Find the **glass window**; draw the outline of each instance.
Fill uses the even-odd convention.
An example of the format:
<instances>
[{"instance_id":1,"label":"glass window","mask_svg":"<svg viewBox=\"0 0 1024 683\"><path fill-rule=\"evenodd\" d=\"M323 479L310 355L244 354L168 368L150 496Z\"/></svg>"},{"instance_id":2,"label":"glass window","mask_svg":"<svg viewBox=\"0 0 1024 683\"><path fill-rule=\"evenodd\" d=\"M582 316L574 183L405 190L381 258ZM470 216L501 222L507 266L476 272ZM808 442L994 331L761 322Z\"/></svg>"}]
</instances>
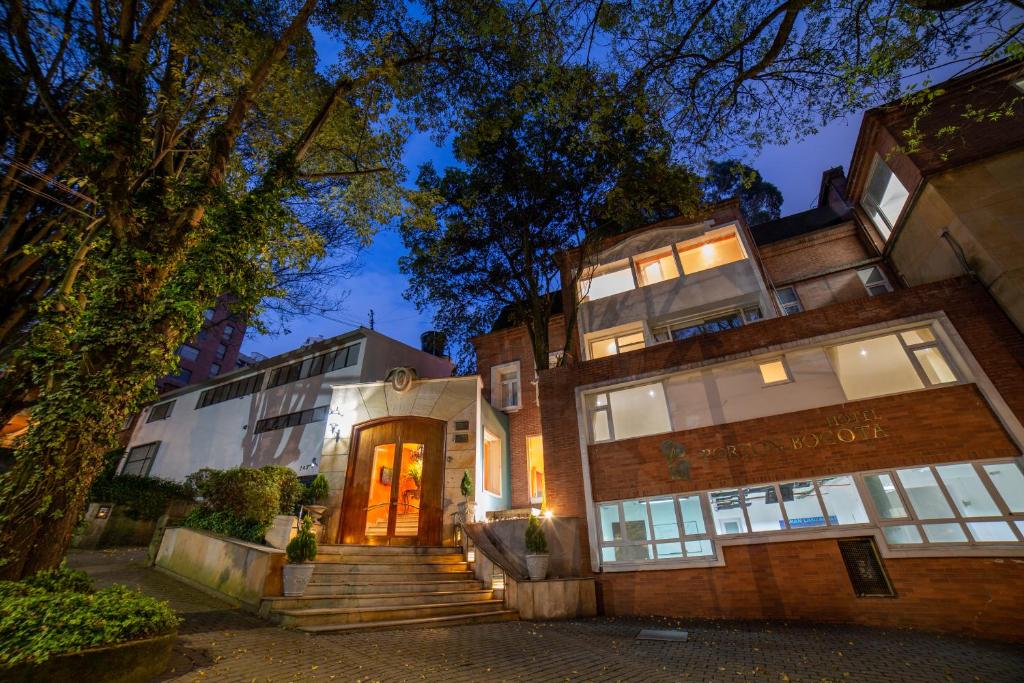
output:
<instances>
[{"instance_id":1,"label":"glass window","mask_svg":"<svg viewBox=\"0 0 1024 683\"><path fill-rule=\"evenodd\" d=\"M881 269L876 266L859 270L858 269L857 273L869 296L875 296L886 293L891 292L892 288Z\"/></svg>"},{"instance_id":2,"label":"glass window","mask_svg":"<svg viewBox=\"0 0 1024 683\"><path fill-rule=\"evenodd\" d=\"M910 525L883 526L883 532L887 542L894 545L907 544L919 544L923 542L921 536L916 526Z\"/></svg>"},{"instance_id":3,"label":"glass window","mask_svg":"<svg viewBox=\"0 0 1024 683\"><path fill-rule=\"evenodd\" d=\"M688 556L709 556L713 554L711 539L700 539L702 540L685 541L683 545Z\"/></svg>"},{"instance_id":4,"label":"glass window","mask_svg":"<svg viewBox=\"0 0 1024 683\"><path fill-rule=\"evenodd\" d=\"M882 519L894 519L903 518L908 516L898 492L889 474L865 475L864 480L877 512Z\"/></svg>"},{"instance_id":5,"label":"glass window","mask_svg":"<svg viewBox=\"0 0 1024 683\"><path fill-rule=\"evenodd\" d=\"M737 489L709 493L712 514L717 534L724 535L745 533L747 529L745 518L739 500L739 493Z\"/></svg>"},{"instance_id":6,"label":"glass window","mask_svg":"<svg viewBox=\"0 0 1024 683\"><path fill-rule=\"evenodd\" d=\"M1007 522L999 521L991 521L989 522L967 522L967 526L971 535L976 542L1015 542L1018 540L1012 529Z\"/></svg>"},{"instance_id":7,"label":"glass window","mask_svg":"<svg viewBox=\"0 0 1024 683\"><path fill-rule=\"evenodd\" d=\"M945 359L937 347L932 346L926 348L914 349L913 353L924 371L931 385L936 385L955 382L956 378Z\"/></svg>"},{"instance_id":8,"label":"glass window","mask_svg":"<svg viewBox=\"0 0 1024 683\"><path fill-rule=\"evenodd\" d=\"M684 557L682 543L676 542L674 543L664 543L656 544L655 547L658 559L678 559Z\"/></svg>"},{"instance_id":9,"label":"glass window","mask_svg":"<svg viewBox=\"0 0 1024 683\"><path fill-rule=\"evenodd\" d=\"M155 442L131 448L121 472L122 475L131 475L144 477L148 475L152 468L154 460L160 444L160 442Z\"/></svg>"},{"instance_id":10,"label":"glass window","mask_svg":"<svg viewBox=\"0 0 1024 683\"><path fill-rule=\"evenodd\" d=\"M216 359L224 359L227 349L224 344L219 344L216 350L215 355Z\"/></svg>"},{"instance_id":11,"label":"glass window","mask_svg":"<svg viewBox=\"0 0 1024 683\"><path fill-rule=\"evenodd\" d=\"M859 524L868 522L868 516L852 476L848 475L843 475L817 480L818 488L828 516L828 521L830 525ZM900 513L897 517L905 516Z\"/></svg>"},{"instance_id":12,"label":"glass window","mask_svg":"<svg viewBox=\"0 0 1024 683\"><path fill-rule=\"evenodd\" d=\"M887 240L909 196L908 191L881 158L876 154L863 195L862 205L883 238Z\"/></svg>"},{"instance_id":13,"label":"glass window","mask_svg":"<svg viewBox=\"0 0 1024 683\"><path fill-rule=\"evenodd\" d=\"M623 515L623 536L626 541L642 541L649 540L651 536L648 529L648 523L646 505L644 501L626 501L622 503Z\"/></svg>"},{"instance_id":14,"label":"glass window","mask_svg":"<svg viewBox=\"0 0 1024 683\"><path fill-rule=\"evenodd\" d=\"M147 419L147 423L168 419L170 417L175 401L172 400L153 406L150 411Z\"/></svg>"},{"instance_id":15,"label":"glass window","mask_svg":"<svg viewBox=\"0 0 1024 683\"><path fill-rule=\"evenodd\" d=\"M659 382L608 392L615 440L671 431L671 428L663 385Z\"/></svg>"},{"instance_id":16,"label":"glass window","mask_svg":"<svg viewBox=\"0 0 1024 683\"><path fill-rule=\"evenodd\" d=\"M954 517L953 513L930 468L925 467L897 470L897 475L919 519L940 519Z\"/></svg>"},{"instance_id":17,"label":"glass window","mask_svg":"<svg viewBox=\"0 0 1024 683\"><path fill-rule=\"evenodd\" d=\"M631 332L621 335L591 342L591 358L595 359L605 357L638 349L645 347L645 339L642 329L641 331Z\"/></svg>"},{"instance_id":18,"label":"glass window","mask_svg":"<svg viewBox=\"0 0 1024 683\"><path fill-rule=\"evenodd\" d=\"M917 345L934 342L936 341L934 335L930 329L926 327L901 332L900 335L908 346L912 346Z\"/></svg>"},{"instance_id":19,"label":"glass window","mask_svg":"<svg viewBox=\"0 0 1024 683\"><path fill-rule=\"evenodd\" d=\"M936 469L956 507L962 517L976 517L1001 516L1001 512L989 493L972 465L967 463L937 466Z\"/></svg>"},{"instance_id":20,"label":"glass window","mask_svg":"<svg viewBox=\"0 0 1024 683\"><path fill-rule=\"evenodd\" d=\"M199 354L199 350L193 346L187 345L182 345L178 350L178 355L184 359L193 361L197 359Z\"/></svg>"},{"instance_id":21,"label":"glass window","mask_svg":"<svg viewBox=\"0 0 1024 683\"><path fill-rule=\"evenodd\" d=\"M777 298L782 309L783 314L786 315L802 312L802 306L794 287L790 286L777 289L776 292Z\"/></svg>"},{"instance_id":22,"label":"glass window","mask_svg":"<svg viewBox=\"0 0 1024 683\"><path fill-rule=\"evenodd\" d=\"M749 487L743 490L744 500L750 524L751 531L755 532L766 531L778 531L786 528L781 506L776 490L772 484L767 486Z\"/></svg>"},{"instance_id":23,"label":"glass window","mask_svg":"<svg viewBox=\"0 0 1024 683\"><path fill-rule=\"evenodd\" d=\"M967 537L959 523L943 523L941 524L927 524L923 525L923 530L928 541L932 543L954 543L967 542Z\"/></svg>"},{"instance_id":24,"label":"glass window","mask_svg":"<svg viewBox=\"0 0 1024 683\"><path fill-rule=\"evenodd\" d=\"M484 433L484 449L483 458L484 472L483 487L485 491L497 496L502 496L502 454L501 441L489 432Z\"/></svg>"},{"instance_id":25,"label":"glass window","mask_svg":"<svg viewBox=\"0 0 1024 683\"><path fill-rule=\"evenodd\" d=\"M633 273L628 264L624 261L614 268L610 268L602 272L600 271L589 279L582 279L580 285L580 294L582 299L592 301L624 292L634 289Z\"/></svg>"},{"instance_id":26,"label":"glass window","mask_svg":"<svg viewBox=\"0 0 1024 683\"><path fill-rule=\"evenodd\" d=\"M828 349L830 359L847 398L852 400L922 389L924 385L909 359L897 335L893 334L839 345Z\"/></svg>"},{"instance_id":27,"label":"glass window","mask_svg":"<svg viewBox=\"0 0 1024 683\"><path fill-rule=\"evenodd\" d=\"M746 255L735 229L730 227L709 232L697 238L677 244L684 274L690 275L745 259Z\"/></svg>"},{"instance_id":28,"label":"glass window","mask_svg":"<svg viewBox=\"0 0 1024 683\"><path fill-rule=\"evenodd\" d=\"M209 370L209 376L215 376L219 374L221 370L221 366L216 363L211 363Z\"/></svg>"},{"instance_id":29,"label":"glass window","mask_svg":"<svg viewBox=\"0 0 1024 683\"><path fill-rule=\"evenodd\" d=\"M784 383L791 381L788 371L782 360L766 361L758 364L762 379L764 385L768 385Z\"/></svg>"},{"instance_id":30,"label":"glass window","mask_svg":"<svg viewBox=\"0 0 1024 683\"><path fill-rule=\"evenodd\" d=\"M212 320L214 316L214 310L209 308L204 310L204 319L208 322Z\"/></svg>"},{"instance_id":31,"label":"glass window","mask_svg":"<svg viewBox=\"0 0 1024 683\"><path fill-rule=\"evenodd\" d=\"M679 525L675 512L675 501L671 497L661 499L654 499L649 502L654 540L677 538L680 536Z\"/></svg>"},{"instance_id":32,"label":"glass window","mask_svg":"<svg viewBox=\"0 0 1024 683\"><path fill-rule=\"evenodd\" d=\"M602 532L602 537L603 541L622 540L621 533L622 529L618 504L613 503L600 505L600 516Z\"/></svg>"},{"instance_id":33,"label":"glass window","mask_svg":"<svg viewBox=\"0 0 1024 683\"><path fill-rule=\"evenodd\" d=\"M814 483L810 481L780 484L780 489L783 503L790 528L795 529L825 526L826 522L820 506Z\"/></svg>"},{"instance_id":34,"label":"glass window","mask_svg":"<svg viewBox=\"0 0 1024 683\"><path fill-rule=\"evenodd\" d=\"M234 333L234 327L230 325L226 325L223 330L222 338L226 340L231 339Z\"/></svg>"},{"instance_id":35,"label":"glass window","mask_svg":"<svg viewBox=\"0 0 1024 683\"><path fill-rule=\"evenodd\" d=\"M701 498L699 495L685 496L678 499L679 503L680 512L683 524L683 535L698 535L706 533L706 529L701 507Z\"/></svg>"},{"instance_id":36,"label":"glass window","mask_svg":"<svg viewBox=\"0 0 1024 683\"><path fill-rule=\"evenodd\" d=\"M1024 513L1024 474L1014 462L993 464L984 464L983 468L1007 506L1012 513Z\"/></svg>"},{"instance_id":37,"label":"glass window","mask_svg":"<svg viewBox=\"0 0 1024 683\"><path fill-rule=\"evenodd\" d=\"M679 272L671 247L642 255L634 258L638 281L641 286L645 286L679 277Z\"/></svg>"},{"instance_id":38,"label":"glass window","mask_svg":"<svg viewBox=\"0 0 1024 683\"><path fill-rule=\"evenodd\" d=\"M521 386L519 361L492 367L492 404L499 409L503 410L521 408Z\"/></svg>"}]
</instances>

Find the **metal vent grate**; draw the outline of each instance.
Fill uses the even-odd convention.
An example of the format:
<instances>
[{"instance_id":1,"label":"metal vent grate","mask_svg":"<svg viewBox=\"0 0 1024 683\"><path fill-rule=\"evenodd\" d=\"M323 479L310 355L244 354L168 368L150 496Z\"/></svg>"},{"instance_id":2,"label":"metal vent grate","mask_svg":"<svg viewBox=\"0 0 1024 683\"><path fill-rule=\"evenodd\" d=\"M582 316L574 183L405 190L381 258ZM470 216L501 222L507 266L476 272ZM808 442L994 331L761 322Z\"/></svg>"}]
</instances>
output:
<instances>
[{"instance_id":1,"label":"metal vent grate","mask_svg":"<svg viewBox=\"0 0 1024 683\"><path fill-rule=\"evenodd\" d=\"M841 540L837 542L855 594L859 597L890 597L895 595L891 582L886 574L873 539L868 537Z\"/></svg>"}]
</instances>

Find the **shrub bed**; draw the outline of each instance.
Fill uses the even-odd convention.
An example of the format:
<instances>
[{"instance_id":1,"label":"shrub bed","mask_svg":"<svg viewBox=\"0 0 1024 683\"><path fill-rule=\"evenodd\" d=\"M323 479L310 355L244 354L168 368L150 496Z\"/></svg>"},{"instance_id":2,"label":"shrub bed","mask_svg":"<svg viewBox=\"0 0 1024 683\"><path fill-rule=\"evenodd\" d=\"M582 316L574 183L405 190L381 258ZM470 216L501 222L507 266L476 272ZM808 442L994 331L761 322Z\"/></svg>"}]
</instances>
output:
<instances>
[{"instance_id":1,"label":"shrub bed","mask_svg":"<svg viewBox=\"0 0 1024 683\"><path fill-rule=\"evenodd\" d=\"M0 581L0 679L5 667L25 663L41 663L52 657L96 647L121 643L173 633L181 621L166 603L119 585L94 592L87 574L63 568L42 573L19 582Z\"/></svg>"},{"instance_id":2,"label":"shrub bed","mask_svg":"<svg viewBox=\"0 0 1024 683\"><path fill-rule=\"evenodd\" d=\"M169 480L131 475L118 475L97 479L90 492L90 500L108 502L124 505L128 516L133 519L155 520L165 513L170 505L177 500L191 501L195 499L192 489L186 485Z\"/></svg>"},{"instance_id":3,"label":"shrub bed","mask_svg":"<svg viewBox=\"0 0 1024 683\"><path fill-rule=\"evenodd\" d=\"M296 475L290 468L279 466L267 466L260 468L234 468L226 470L202 469L187 478L186 484L194 489L202 499L202 505L191 512L182 523L185 527L210 531L257 543L261 542L277 514L292 514L304 490Z\"/></svg>"}]
</instances>

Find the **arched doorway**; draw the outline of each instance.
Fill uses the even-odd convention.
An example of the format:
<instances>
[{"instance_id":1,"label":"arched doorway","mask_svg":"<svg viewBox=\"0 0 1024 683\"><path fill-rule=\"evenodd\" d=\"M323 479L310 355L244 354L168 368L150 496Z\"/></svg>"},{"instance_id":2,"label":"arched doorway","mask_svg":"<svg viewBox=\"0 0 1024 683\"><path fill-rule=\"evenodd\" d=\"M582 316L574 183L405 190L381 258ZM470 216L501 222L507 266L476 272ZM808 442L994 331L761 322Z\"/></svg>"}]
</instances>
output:
<instances>
[{"instance_id":1,"label":"arched doorway","mask_svg":"<svg viewBox=\"0 0 1024 683\"><path fill-rule=\"evenodd\" d=\"M351 450L343 499L339 542L349 544L404 545L440 545L442 526L445 426L443 422L431 419L410 417L365 424L356 428Z\"/></svg>"}]
</instances>

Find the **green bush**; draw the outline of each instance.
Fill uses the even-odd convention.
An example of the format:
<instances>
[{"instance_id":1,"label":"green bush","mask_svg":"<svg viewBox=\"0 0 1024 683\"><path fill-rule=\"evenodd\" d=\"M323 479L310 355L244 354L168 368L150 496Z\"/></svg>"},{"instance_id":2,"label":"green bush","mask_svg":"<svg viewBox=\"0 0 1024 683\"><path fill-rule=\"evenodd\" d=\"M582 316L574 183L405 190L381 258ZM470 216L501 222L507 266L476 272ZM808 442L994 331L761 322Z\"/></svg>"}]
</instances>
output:
<instances>
[{"instance_id":1,"label":"green bush","mask_svg":"<svg viewBox=\"0 0 1024 683\"><path fill-rule=\"evenodd\" d=\"M316 539L312 531L312 527L313 523L311 517L307 515L303 520L301 529L295 538L290 541L286 548L286 554L289 562L293 563L312 562L316 558L318 551L318 547Z\"/></svg>"},{"instance_id":2,"label":"green bush","mask_svg":"<svg viewBox=\"0 0 1024 683\"><path fill-rule=\"evenodd\" d=\"M461 494L468 499L473 492L473 483L468 470L465 470L460 485Z\"/></svg>"},{"instance_id":3,"label":"green bush","mask_svg":"<svg viewBox=\"0 0 1024 683\"><path fill-rule=\"evenodd\" d=\"M296 505L304 494L305 489L292 469L284 466L269 465L262 467L259 471L276 483L279 491L279 514L294 514Z\"/></svg>"},{"instance_id":4,"label":"green bush","mask_svg":"<svg viewBox=\"0 0 1024 683\"><path fill-rule=\"evenodd\" d=\"M229 511L217 511L204 507L199 507L192 510L182 521L182 526L189 528L209 531L254 543L261 543L267 531L271 525L271 521L261 521L242 518Z\"/></svg>"},{"instance_id":5,"label":"green bush","mask_svg":"<svg viewBox=\"0 0 1024 683\"><path fill-rule=\"evenodd\" d=\"M304 491L302 500L305 505L315 505L327 499L330 491L329 482L323 474L317 474Z\"/></svg>"},{"instance_id":6,"label":"green bush","mask_svg":"<svg viewBox=\"0 0 1024 683\"><path fill-rule=\"evenodd\" d=\"M90 500L97 502L110 502L125 506L127 515L133 519L155 520L165 513L170 505L177 500L191 501L195 498L190 486L169 480L131 475L118 475L110 477L102 477L96 480L90 492Z\"/></svg>"},{"instance_id":7,"label":"green bush","mask_svg":"<svg viewBox=\"0 0 1024 683\"><path fill-rule=\"evenodd\" d=\"M525 541L528 554L544 554L548 552L548 548L545 534L541 525L540 519L536 515L531 515L529 519L525 534Z\"/></svg>"},{"instance_id":8,"label":"green bush","mask_svg":"<svg viewBox=\"0 0 1024 683\"><path fill-rule=\"evenodd\" d=\"M94 589L92 579L83 571L70 569L63 563L61 566L55 569L41 571L19 582L32 588L36 588L51 592L66 591L84 593L91 593Z\"/></svg>"}]
</instances>

